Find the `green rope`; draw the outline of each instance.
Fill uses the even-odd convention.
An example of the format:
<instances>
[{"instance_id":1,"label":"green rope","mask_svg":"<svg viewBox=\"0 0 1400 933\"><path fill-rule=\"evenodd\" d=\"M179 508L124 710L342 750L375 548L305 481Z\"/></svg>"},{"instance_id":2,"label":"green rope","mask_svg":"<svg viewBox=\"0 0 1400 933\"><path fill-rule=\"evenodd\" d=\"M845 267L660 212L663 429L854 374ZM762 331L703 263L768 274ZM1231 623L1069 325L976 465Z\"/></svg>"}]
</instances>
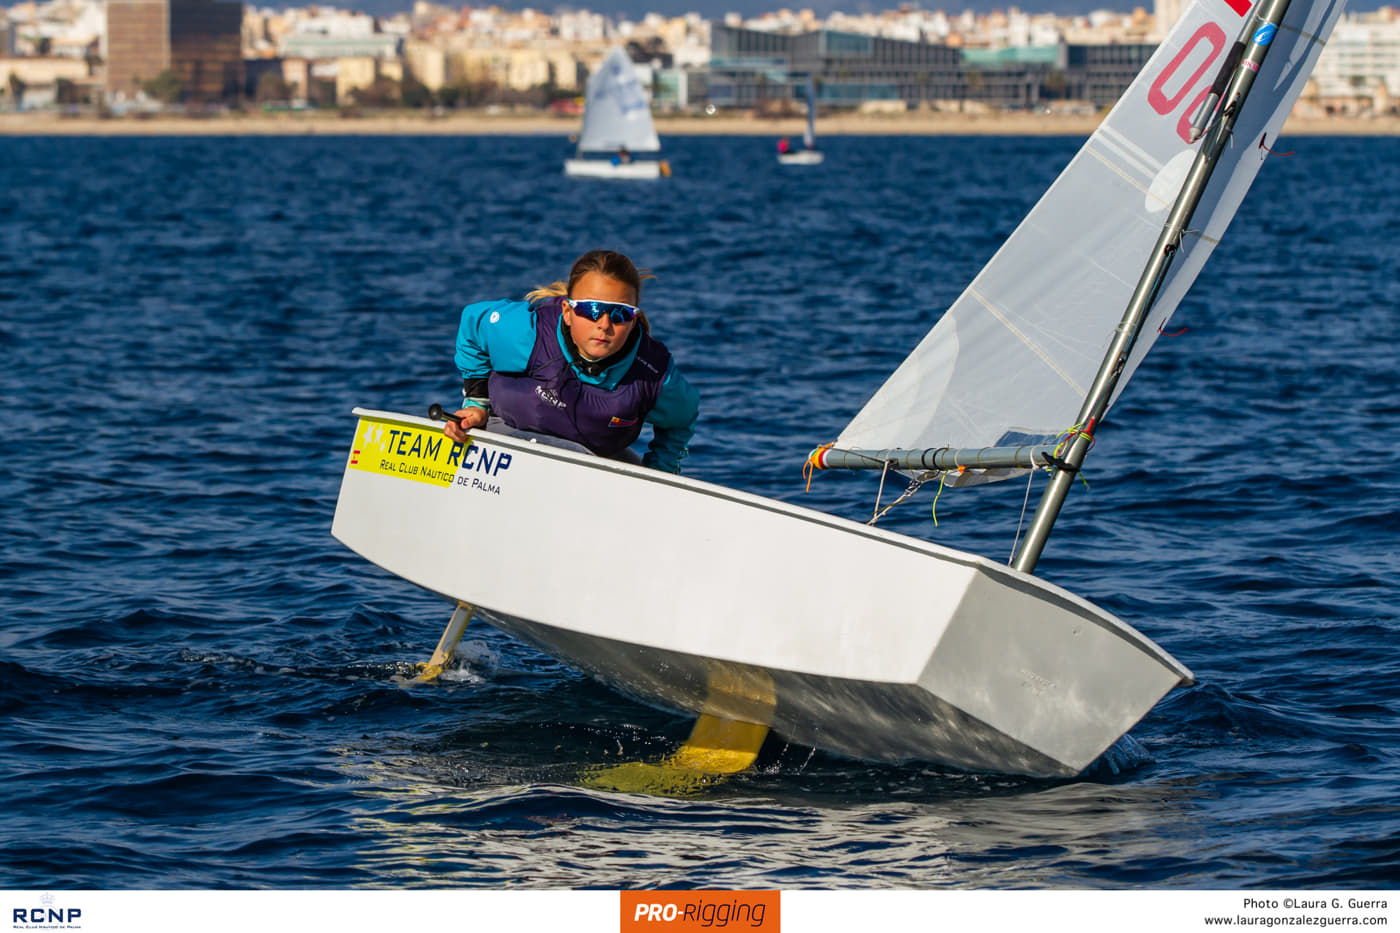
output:
<instances>
[{"instance_id":1,"label":"green rope","mask_svg":"<svg viewBox=\"0 0 1400 933\"><path fill-rule=\"evenodd\" d=\"M931 514L935 527L938 527L938 520L936 514L936 509L939 498L944 487L947 473L944 471L939 474L940 480L938 489L935 494L931 508Z\"/></svg>"}]
</instances>

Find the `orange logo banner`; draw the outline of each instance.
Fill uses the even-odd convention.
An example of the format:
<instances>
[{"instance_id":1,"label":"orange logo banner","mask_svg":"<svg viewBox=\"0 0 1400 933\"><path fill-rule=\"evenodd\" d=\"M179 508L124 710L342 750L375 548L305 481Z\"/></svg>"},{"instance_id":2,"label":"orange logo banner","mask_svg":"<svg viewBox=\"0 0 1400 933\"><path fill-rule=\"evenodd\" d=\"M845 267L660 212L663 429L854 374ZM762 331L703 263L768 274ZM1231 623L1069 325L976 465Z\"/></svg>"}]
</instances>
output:
<instances>
[{"instance_id":1,"label":"orange logo banner","mask_svg":"<svg viewBox=\"0 0 1400 933\"><path fill-rule=\"evenodd\" d=\"M764 933L780 933L780 891L729 891L701 890L697 891L657 891L651 892L621 891L620 933L713 933L721 930L727 933L750 933L755 930Z\"/></svg>"}]
</instances>

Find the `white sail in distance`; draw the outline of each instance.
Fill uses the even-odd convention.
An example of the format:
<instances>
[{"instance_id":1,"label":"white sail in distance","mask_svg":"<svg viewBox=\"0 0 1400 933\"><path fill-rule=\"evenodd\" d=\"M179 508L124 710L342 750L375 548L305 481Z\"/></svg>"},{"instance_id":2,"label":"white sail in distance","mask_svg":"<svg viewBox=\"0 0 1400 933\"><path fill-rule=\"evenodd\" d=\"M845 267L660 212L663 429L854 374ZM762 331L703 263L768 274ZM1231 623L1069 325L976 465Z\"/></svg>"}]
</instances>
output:
<instances>
[{"instance_id":1,"label":"white sail in distance","mask_svg":"<svg viewBox=\"0 0 1400 933\"><path fill-rule=\"evenodd\" d=\"M806 148L813 149L816 145L815 122L816 98L813 77L809 75L806 82L807 123L804 133L804 144Z\"/></svg>"},{"instance_id":2,"label":"white sail in distance","mask_svg":"<svg viewBox=\"0 0 1400 933\"><path fill-rule=\"evenodd\" d=\"M660 148L647 96L638 78L633 63L622 48L616 46L606 56L600 66L588 79L583 124L578 145L578 153L614 153L624 147L631 152L657 152Z\"/></svg>"},{"instance_id":3,"label":"white sail in distance","mask_svg":"<svg viewBox=\"0 0 1400 933\"><path fill-rule=\"evenodd\" d=\"M1201 0L1188 10L1113 109L1035 207L922 341L840 434L836 448L865 450L993 447L1050 442L1072 428L1200 144L1187 142L1192 121L1230 49L1253 16L1247 0ZM1281 129L1344 5L1293 2L1278 33L1259 37L1273 43L1237 123L1118 383L1120 393L1224 232Z\"/></svg>"}]
</instances>

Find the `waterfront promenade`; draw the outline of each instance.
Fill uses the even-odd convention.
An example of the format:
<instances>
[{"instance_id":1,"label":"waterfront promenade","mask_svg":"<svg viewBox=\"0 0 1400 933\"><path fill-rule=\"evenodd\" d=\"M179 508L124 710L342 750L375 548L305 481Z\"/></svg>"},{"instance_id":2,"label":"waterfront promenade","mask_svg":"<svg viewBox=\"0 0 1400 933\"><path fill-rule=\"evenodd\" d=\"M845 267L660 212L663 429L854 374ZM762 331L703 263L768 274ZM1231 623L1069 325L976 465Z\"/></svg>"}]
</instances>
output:
<instances>
[{"instance_id":1,"label":"waterfront promenade","mask_svg":"<svg viewBox=\"0 0 1400 933\"><path fill-rule=\"evenodd\" d=\"M350 117L331 110L294 112L233 114L210 117L163 116L102 118L86 116L69 117L51 113L0 113L0 135L82 135L105 136L155 135L568 135L579 132L582 118L547 115L489 114L464 110L437 117L422 112L385 113ZM913 111L902 114L861 115L846 114L820 118L819 131L822 136L865 135L1062 135L1087 136L1097 126L1102 114L1045 114L1023 113L967 114L944 112ZM656 124L659 135L718 135L801 136L805 120L718 115L710 117L657 117ZM1284 135L1400 135L1400 117L1360 118L1294 118L1285 125Z\"/></svg>"}]
</instances>

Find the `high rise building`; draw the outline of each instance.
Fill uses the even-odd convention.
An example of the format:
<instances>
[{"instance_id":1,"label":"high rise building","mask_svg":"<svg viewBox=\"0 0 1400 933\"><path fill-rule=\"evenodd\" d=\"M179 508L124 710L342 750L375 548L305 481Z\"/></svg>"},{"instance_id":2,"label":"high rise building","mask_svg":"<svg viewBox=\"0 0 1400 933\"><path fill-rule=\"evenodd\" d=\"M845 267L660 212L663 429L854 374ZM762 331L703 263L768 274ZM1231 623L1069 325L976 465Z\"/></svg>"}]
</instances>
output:
<instances>
[{"instance_id":1,"label":"high rise building","mask_svg":"<svg viewBox=\"0 0 1400 933\"><path fill-rule=\"evenodd\" d=\"M134 97L144 82L152 80L170 67L169 20L169 0L107 0L107 23L105 57L107 69L106 93L110 99L120 101Z\"/></svg>"},{"instance_id":2,"label":"high rise building","mask_svg":"<svg viewBox=\"0 0 1400 933\"><path fill-rule=\"evenodd\" d=\"M239 96L244 81L241 52L242 4L234 0L107 0L107 28L105 57L107 65L107 93L113 100L130 99L146 83L168 70L180 81L182 99L188 102L207 102Z\"/></svg>"},{"instance_id":3,"label":"high rise building","mask_svg":"<svg viewBox=\"0 0 1400 933\"><path fill-rule=\"evenodd\" d=\"M1165 37L1181 18L1189 4L1188 0L1154 0L1154 18L1155 22L1154 37L1159 40Z\"/></svg>"},{"instance_id":4,"label":"high rise building","mask_svg":"<svg viewBox=\"0 0 1400 933\"><path fill-rule=\"evenodd\" d=\"M170 0L170 43L171 67L181 82L184 99L196 102L224 100L239 97L244 83L241 44L243 5L235 0Z\"/></svg>"}]
</instances>

